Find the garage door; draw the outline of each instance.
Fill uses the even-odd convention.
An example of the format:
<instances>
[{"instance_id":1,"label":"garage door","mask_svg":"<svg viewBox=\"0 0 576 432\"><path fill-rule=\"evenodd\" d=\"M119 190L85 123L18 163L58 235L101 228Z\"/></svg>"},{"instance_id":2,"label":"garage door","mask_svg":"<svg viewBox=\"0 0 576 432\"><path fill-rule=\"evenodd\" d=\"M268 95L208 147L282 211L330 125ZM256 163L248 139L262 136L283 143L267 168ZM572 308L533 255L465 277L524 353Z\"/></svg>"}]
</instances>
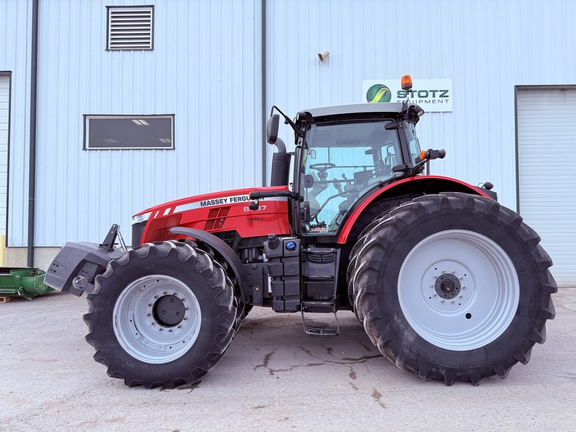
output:
<instances>
[{"instance_id":1,"label":"garage door","mask_svg":"<svg viewBox=\"0 0 576 432\"><path fill-rule=\"evenodd\" d=\"M0 240L3 244L0 244L0 250L4 245L4 241L6 233L6 217L7 195L7 177L8 155L9 104L10 98L10 76L0 74Z\"/></svg>"},{"instance_id":2,"label":"garage door","mask_svg":"<svg viewBox=\"0 0 576 432\"><path fill-rule=\"evenodd\" d=\"M542 244L554 261L552 272L560 286L576 286L576 171L573 154L576 149L576 87L555 87L537 88L523 87L517 89L518 164L519 184L519 212L526 222L536 230L542 238Z\"/></svg>"}]
</instances>

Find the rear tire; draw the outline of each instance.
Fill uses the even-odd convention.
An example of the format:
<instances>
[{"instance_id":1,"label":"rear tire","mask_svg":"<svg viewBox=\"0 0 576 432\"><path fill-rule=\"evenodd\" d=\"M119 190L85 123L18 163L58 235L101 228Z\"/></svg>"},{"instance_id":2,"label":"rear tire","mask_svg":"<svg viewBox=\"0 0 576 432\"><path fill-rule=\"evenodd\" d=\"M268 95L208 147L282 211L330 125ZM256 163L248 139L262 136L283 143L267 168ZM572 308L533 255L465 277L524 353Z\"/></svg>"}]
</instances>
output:
<instances>
[{"instance_id":1,"label":"rear tire","mask_svg":"<svg viewBox=\"0 0 576 432\"><path fill-rule=\"evenodd\" d=\"M354 248L350 261L350 288L354 296L354 308L372 341L384 355L401 368L416 373L424 380L439 379L451 386L457 379L478 384L484 378L495 375L505 378L511 367L518 362L527 363L534 343L545 341L545 321L555 316L551 295L558 289L548 269L552 264L550 258L540 246L538 235L523 223L519 215L489 199L460 193L446 193L420 197L395 209L371 227Z\"/></svg>"},{"instance_id":2,"label":"rear tire","mask_svg":"<svg viewBox=\"0 0 576 432\"><path fill-rule=\"evenodd\" d=\"M206 253L187 243L177 242L165 242L154 244L146 244L134 250L127 251L120 259L109 262L106 272L96 278L96 291L88 296L89 312L83 317L90 330L85 339L96 349L95 360L107 366L109 376L123 379L128 386L142 385L147 388L162 386L168 388L196 382L218 363L230 343L234 333L236 311L233 288L223 269Z\"/></svg>"}]
</instances>

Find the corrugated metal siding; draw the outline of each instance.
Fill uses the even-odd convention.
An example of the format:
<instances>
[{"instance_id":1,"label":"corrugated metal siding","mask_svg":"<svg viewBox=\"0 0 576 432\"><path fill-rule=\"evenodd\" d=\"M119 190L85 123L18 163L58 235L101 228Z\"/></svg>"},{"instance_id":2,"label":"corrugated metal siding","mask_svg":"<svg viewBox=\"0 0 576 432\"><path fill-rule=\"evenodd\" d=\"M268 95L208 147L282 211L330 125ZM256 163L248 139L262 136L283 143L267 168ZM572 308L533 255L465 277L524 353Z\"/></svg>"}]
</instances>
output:
<instances>
[{"instance_id":1,"label":"corrugated metal siding","mask_svg":"<svg viewBox=\"0 0 576 432\"><path fill-rule=\"evenodd\" d=\"M155 204L194 194L259 184L261 172L259 154L262 140L260 112L260 21L255 1L192 1L186 0L154 1L154 51L106 51L106 5L142 5L141 1L100 1L52 0L41 2L40 21L40 42L37 211L36 246L61 245L66 241L82 240L99 241L113 222L118 222L129 233L131 214ZM175 114L175 150L83 151L83 114ZM14 244L22 244L25 239L13 235Z\"/></svg>"},{"instance_id":2,"label":"corrugated metal siding","mask_svg":"<svg viewBox=\"0 0 576 432\"><path fill-rule=\"evenodd\" d=\"M32 11L30 1L24 1L0 0L0 71L7 71L11 72L10 158L8 218L8 246L12 245L16 238L16 244L25 244L27 237L28 191L29 166L29 141L30 119L29 115L30 87L30 26Z\"/></svg>"},{"instance_id":3,"label":"corrugated metal siding","mask_svg":"<svg viewBox=\"0 0 576 432\"><path fill-rule=\"evenodd\" d=\"M424 116L418 126L422 147L445 148L448 155L446 159L431 163L432 173L457 177L474 184L487 179L494 183L502 203L514 209L516 204L514 98L514 85L530 83L557 83L576 82L576 64L572 55L576 34L572 23L576 15L576 3L568 0L547 1L545 8L539 0L415 0L408 3L402 0L271 0L268 10L268 104L276 103L290 113L313 106L362 102L362 80L398 78L408 72L415 78L447 78L453 80L454 108L453 113L430 113ZM330 51L327 62L319 62L317 52Z\"/></svg>"},{"instance_id":4,"label":"corrugated metal siding","mask_svg":"<svg viewBox=\"0 0 576 432\"><path fill-rule=\"evenodd\" d=\"M260 0L152 0L144 4L154 5L154 51L106 52L106 6L142 6L141 0L41 0L40 7L38 154L36 246L61 245L66 241L83 240L99 241L111 222L120 222L126 231L132 213L159 202L201 192L260 184L261 119L260 92ZM423 147L446 147L448 158L432 163L432 173L454 176L475 183L486 179L494 182L504 205L515 208L516 196L514 137L514 85L576 83L576 63L571 55L576 37L576 2L569 0L549 0L544 8L539 0L413 0L267 0L267 109L275 103L291 115L304 108L362 101L362 83L364 79L398 78L406 72L418 78L448 78L453 80L454 112L426 114L418 127ZM30 1L0 0L0 70L12 71L12 99L9 224L8 246L26 246L28 197ZM82 151L83 114L155 114L175 114L175 151ZM316 53L330 50L329 60L320 64ZM292 137L284 124L282 135L291 148Z\"/></svg>"}]
</instances>

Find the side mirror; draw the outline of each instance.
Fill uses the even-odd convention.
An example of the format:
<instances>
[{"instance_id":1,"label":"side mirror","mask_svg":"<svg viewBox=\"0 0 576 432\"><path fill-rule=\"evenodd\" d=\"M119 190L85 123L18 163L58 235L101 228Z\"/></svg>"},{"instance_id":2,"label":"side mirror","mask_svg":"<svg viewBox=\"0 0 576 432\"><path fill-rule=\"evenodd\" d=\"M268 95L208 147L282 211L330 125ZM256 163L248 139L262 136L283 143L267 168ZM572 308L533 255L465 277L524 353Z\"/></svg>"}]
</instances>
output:
<instances>
[{"instance_id":1,"label":"side mirror","mask_svg":"<svg viewBox=\"0 0 576 432\"><path fill-rule=\"evenodd\" d=\"M267 122L267 132L266 130L267 138L267 142L270 144L275 144L278 138L279 124L279 118L280 118L279 114L275 114L271 116Z\"/></svg>"}]
</instances>

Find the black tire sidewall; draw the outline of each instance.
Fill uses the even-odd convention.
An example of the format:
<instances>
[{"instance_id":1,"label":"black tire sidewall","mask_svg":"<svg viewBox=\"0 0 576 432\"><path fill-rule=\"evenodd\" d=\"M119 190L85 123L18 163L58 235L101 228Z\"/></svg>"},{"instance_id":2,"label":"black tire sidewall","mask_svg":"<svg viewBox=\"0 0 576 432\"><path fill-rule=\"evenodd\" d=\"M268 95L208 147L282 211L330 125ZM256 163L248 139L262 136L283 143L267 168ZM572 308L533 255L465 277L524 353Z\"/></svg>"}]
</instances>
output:
<instances>
[{"instance_id":1,"label":"black tire sidewall","mask_svg":"<svg viewBox=\"0 0 576 432\"><path fill-rule=\"evenodd\" d=\"M402 227L396 238L387 245L390 249L386 259L381 261L377 283L382 288L378 294L378 306L383 317L392 317L383 321L375 321L380 327L377 332L389 331L393 334L391 350L401 358L423 360L436 365L461 370L484 367L488 364L498 363L507 364L511 362L510 355L519 350L526 351L526 344L533 345L528 339L529 334L535 326L536 317L525 312L536 310L535 303L539 301L541 294L540 276L537 268L533 264L530 249L515 229L493 214L466 209L440 208L430 214L422 213L410 223ZM507 254L515 267L519 283L519 304L515 315L507 329L495 340L481 348L465 351L453 351L441 348L425 340L408 323L401 308L398 295L398 277L405 258L419 242L438 232L455 229L473 231L489 238L499 245ZM390 223L389 219L381 223ZM408 368L413 369L410 365L408 360Z\"/></svg>"},{"instance_id":2,"label":"black tire sidewall","mask_svg":"<svg viewBox=\"0 0 576 432\"><path fill-rule=\"evenodd\" d=\"M230 304L233 298L232 289L224 283L222 289L209 288L211 272L197 272L193 263L184 263L178 260L175 251L171 251L166 257L157 255L152 251L144 258L131 257L130 265L115 265L112 279L98 277L99 293L90 297L93 307L91 314L92 332L89 339L96 341L98 348L97 356L104 358L111 374L117 369L122 369L126 380L130 379L130 375L134 377L144 377L147 382L157 382L167 384L176 376L189 377L185 380L190 382L190 376L198 378L206 373L213 365L223 345L228 345L231 336L235 310L230 313ZM113 313L117 300L124 289L136 280L154 274L169 276L183 282L196 297L201 311L201 325L197 338L192 347L178 358L170 362L161 364L149 364L132 357L120 344L114 331ZM191 365L199 365L198 370L191 370ZM223 292L226 287L230 292Z\"/></svg>"}]
</instances>

